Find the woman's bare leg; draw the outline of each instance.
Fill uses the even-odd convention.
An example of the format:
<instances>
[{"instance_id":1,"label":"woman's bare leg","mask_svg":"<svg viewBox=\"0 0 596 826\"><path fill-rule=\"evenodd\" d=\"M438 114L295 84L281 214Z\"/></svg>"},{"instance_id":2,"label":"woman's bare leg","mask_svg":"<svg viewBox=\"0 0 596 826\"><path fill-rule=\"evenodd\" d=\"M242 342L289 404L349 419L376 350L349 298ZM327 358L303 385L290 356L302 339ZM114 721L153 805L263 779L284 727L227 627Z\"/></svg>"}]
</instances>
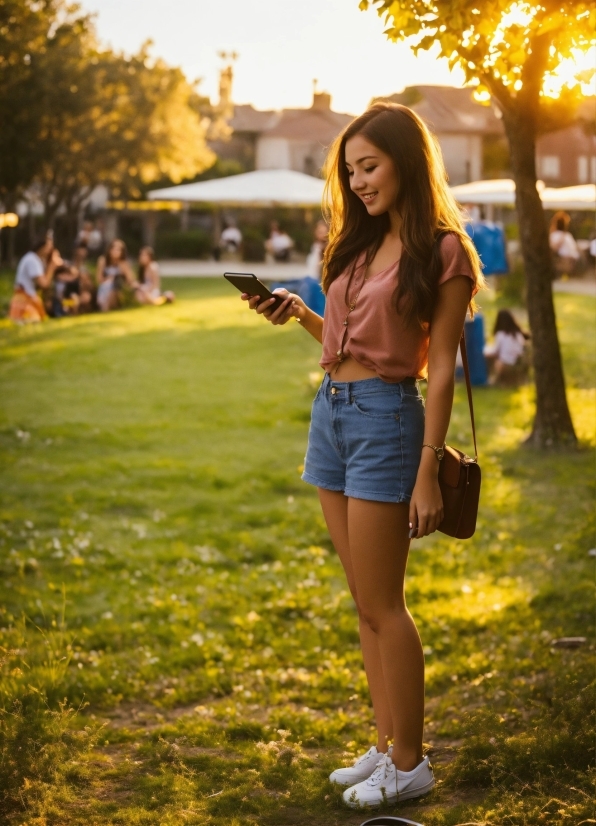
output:
<instances>
[{"instance_id":1,"label":"woman's bare leg","mask_svg":"<svg viewBox=\"0 0 596 826\"><path fill-rule=\"evenodd\" d=\"M420 638L413 619L406 607L404 583L409 548L408 529L408 505L376 502L349 498L347 508L350 561L361 617L376 639L380 656L386 695L392 717L393 745L393 761L398 769L409 772L421 762L424 718L424 658Z\"/></svg>"},{"instance_id":2,"label":"woman's bare leg","mask_svg":"<svg viewBox=\"0 0 596 826\"><path fill-rule=\"evenodd\" d=\"M377 748L379 752L386 752L388 740L393 739L393 721L385 687L377 636L367 623L359 617L360 640L364 663L377 729ZM334 546L342 563L353 598L358 606L348 539L348 498L342 493L318 488L319 496L325 520Z\"/></svg>"}]
</instances>

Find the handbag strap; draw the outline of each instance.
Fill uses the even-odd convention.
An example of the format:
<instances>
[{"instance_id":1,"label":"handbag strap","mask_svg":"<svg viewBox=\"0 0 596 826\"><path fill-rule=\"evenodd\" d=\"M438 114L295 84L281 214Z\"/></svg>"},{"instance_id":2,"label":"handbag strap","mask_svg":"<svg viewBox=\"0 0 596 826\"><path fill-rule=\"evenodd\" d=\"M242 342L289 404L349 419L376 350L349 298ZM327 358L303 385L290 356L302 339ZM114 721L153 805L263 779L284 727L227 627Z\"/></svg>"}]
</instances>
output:
<instances>
[{"instance_id":1,"label":"handbag strap","mask_svg":"<svg viewBox=\"0 0 596 826\"><path fill-rule=\"evenodd\" d=\"M469 370L464 329L462 332L460 343L460 347L465 378L472 430L475 455L475 462L478 458L475 424L473 402Z\"/></svg>"}]
</instances>

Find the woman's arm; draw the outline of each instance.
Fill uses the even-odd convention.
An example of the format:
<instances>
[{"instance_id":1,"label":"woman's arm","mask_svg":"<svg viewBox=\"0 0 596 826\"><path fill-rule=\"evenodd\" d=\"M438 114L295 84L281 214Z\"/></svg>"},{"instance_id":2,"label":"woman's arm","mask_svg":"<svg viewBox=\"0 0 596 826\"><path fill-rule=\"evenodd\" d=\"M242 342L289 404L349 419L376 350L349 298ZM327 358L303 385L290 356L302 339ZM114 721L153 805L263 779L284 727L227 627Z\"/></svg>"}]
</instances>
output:
<instances>
[{"instance_id":1,"label":"woman's arm","mask_svg":"<svg viewBox=\"0 0 596 826\"><path fill-rule=\"evenodd\" d=\"M274 311L270 310L274 299L261 302L258 296L251 297L246 294L242 294L242 300L248 301L249 308L256 310L257 314L261 314L274 325L283 325L293 317L299 321L302 327L314 337L318 342L322 344L323 318L308 308L302 298L282 288L274 291L277 295L285 296L285 301Z\"/></svg>"},{"instance_id":2,"label":"woman's arm","mask_svg":"<svg viewBox=\"0 0 596 826\"><path fill-rule=\"evenodd\" d=\"M454 373L457 350L471 295L471 280L465 276L455 276L439 287L437 303L431 324L424 443L442 447L445 441L451 415L454 389ZM443 505L438 480L439 462L435 453L431 448L424 446L410 506L410 522L417 538L435 532L443 517Z\"/></svg>"},{"instance_id":3,"label":"woman's arm","mask_svg":"<svg viewBox=\"0 0 596 826\"><path fill-rule=\"evenodd\" d=\"M157 262L151 262L147 270L148 278L151 289L160 289L160 283L159 268Z\"/></svg>"},{"instance_id":4,"label":"woman's arm","mask_svg":"<svg viewBox=\"0 0 596 826\"><path fill-rule=\"evenodd\" d=\"M138 284L135 277L129 262L124 260L120 262L120 266L122 273L126 279L130 287L136 287Z\"/></svg>"},{"instance_id":5,"label":"woman's arm","mask_svg":"<svg viewBox=\"0 0 596 826\"><path fill-rule=\"evenodd\" d=\"M35 281L36 286L42 289L45 289L51 286L55 269L63 263L63 260L58 250L53 249L45 268L44 274L36 278Z\"/></svg>"},{"instance_id":6,"label":"woman's arm","mask_svg":"<svg viewBox=\"0 0 596 826\"><path fill-rule=\"evenodd\" d=\"M100 256L97 261L96 278L98 284L103 282L104 278L104 272L105 264L106 260L104 256Z\"/></svg>"}]
</instances>

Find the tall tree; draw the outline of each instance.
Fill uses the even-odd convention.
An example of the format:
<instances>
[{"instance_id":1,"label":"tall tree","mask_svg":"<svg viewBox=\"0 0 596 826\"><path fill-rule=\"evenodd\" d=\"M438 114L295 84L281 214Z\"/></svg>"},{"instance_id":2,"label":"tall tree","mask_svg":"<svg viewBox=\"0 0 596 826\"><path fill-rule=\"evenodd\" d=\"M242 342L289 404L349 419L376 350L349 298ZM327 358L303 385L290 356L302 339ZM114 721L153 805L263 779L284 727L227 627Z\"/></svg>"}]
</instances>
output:
<instances>
[{"instance_id":1,"label":"tall tree","mask_svg":"<svg viewBox=\"0 0 596 826\"><path fill-rule=\"evenodd\" d=\"M579 78L573 82L558 102L545 96L545 82L554 76L562 61L572 58L576 49L583 50L596 42L596 10L593 3L582 0L541 0L535 4L521 0L394 0L361 0L359 7L365 11L372 3L387 23L386 35L394 41L415 38L412 48L416 51L429 49L438 44L441 56L447 58L451 67L461 66L468 81L482 92L488 92L501 111L509 145L512 171L516 186L516 203L527 286L528 315L533 339L533 355L536 390L536 412L529 443L539 447L575 442L576 438L567 402L551 285L553 276L546 221L536 183L535 143L542 124L568 118L572 94L579 89Z\"/></svg>"},{"instance_id":2,"label":"tall tree","mask_svg":"<svg viewBox=\"0 0 596 826\"><path fill-rule=\"evenodd\" d=\"M188 82L181 70L151 57L148 43L130 58L99 47L90 16L63 0L0 0L0 197L6 204L13 204L25 191L36 192L44 204L46 220L50 226L57 212L65 209L72 219L93 188L100 183L108 185L115 196L140 197L150 183L166 178L175 182L196 175L213 164L215 157L206 144L207 123L199 111L197 86Z\"/></svg>"},{"instance_id":3,"label":"tall tree","mask_svg":"<svg viewBox=\"0 0 596 826\"><path fill-rule=\"evenodd\" d=\"M46 20L55 18L57 11L55 0L42 0L38 4L24 0L1 0L0 9L0 197L7 208L12 208L25 187L29 185L40 168L42 160L38 144L41 119L44 105L43 91L37 66L37 56L43 53L47 38L48 24Z\"/></svg>"}]
</instances>

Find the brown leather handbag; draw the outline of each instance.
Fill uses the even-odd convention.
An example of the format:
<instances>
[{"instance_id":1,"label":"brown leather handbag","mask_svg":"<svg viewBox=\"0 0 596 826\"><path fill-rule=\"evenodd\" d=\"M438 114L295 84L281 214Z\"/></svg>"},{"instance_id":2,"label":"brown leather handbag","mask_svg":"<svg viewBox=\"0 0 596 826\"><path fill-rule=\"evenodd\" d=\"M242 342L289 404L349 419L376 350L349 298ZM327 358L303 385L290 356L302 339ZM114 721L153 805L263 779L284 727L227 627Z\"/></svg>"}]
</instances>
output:
<instances>
[{"instance_id":1,"label":"brown leather handbag","mask_svg":"<svg viewBox=\"0 0 596 826\"><path fill-rule=\"evenodd\" d=\"M455 448L445 445L443 459L441 460L438 479L443 501L444 517L437 529L449 536L461 539L470 538L475 532L481 484L481 471L478 462L478 457L471 386L464 333L462 332L460 346L466 383L473 437L475 455L473 459Z\"/></svg>"}]
</instances>

